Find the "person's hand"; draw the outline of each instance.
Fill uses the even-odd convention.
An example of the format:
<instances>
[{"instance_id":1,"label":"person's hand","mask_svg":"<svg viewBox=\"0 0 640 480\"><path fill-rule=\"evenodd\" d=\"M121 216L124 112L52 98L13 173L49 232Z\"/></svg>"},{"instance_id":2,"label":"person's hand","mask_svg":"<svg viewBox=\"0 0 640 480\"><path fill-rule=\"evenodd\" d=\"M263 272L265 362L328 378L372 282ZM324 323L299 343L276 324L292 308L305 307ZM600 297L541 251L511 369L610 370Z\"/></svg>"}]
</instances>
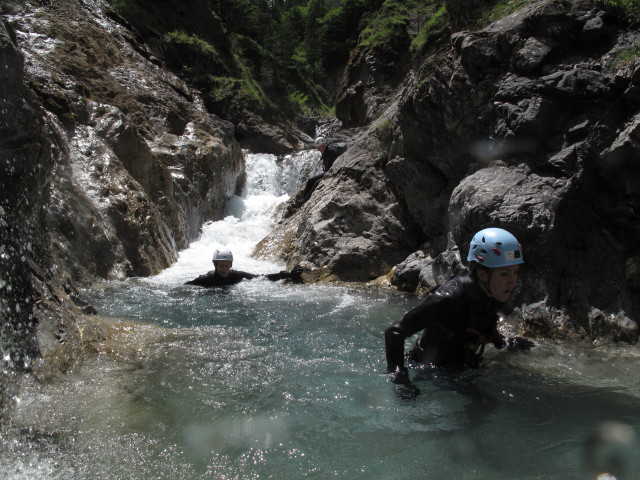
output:
<instances>
[{"instance_id":1,"label":"person's hand","mask_svg":"<svg viewBox=\"0 0 640 480\"><path fill-rule=\"evenodd\" d=\"M507 351L518 351L522 350L527 351L534 347L535 343L532 341L523 337L519 337L515 336L517 337L512 337L508 339L507 346Z\"/></svg>"},{"instance_id":2,"label":"person's hand","mask_svg":"<svg viewBox=\"0 0 640 480\"><path fill-rule=\"evenodd\" d=\"M480 367L482 363L482 357L483 345L471 342L467 342L464 347L464 352L466 364L471 368L476 369Z\"/></svg>"},{"instance_id":3,"label":"person's hand","mask_svg":"<svg viewBox=\"0 0 640 480\"><path fill-rule=\"evenodd\" d=\"M419 388L410 380L407 369L403 367L398 366L394 371L390 372L389 377L391 382L395 384L394 390L398 398L405 400L408 399L414 399L421 393Z\"/></svg>"},{"instance_id":4,"label":"person's hand","mask_svg":"<svg viewBox=\"0 0 640 480\"><path fill-rule=\"evenodd\" d=\"M507 344L505 337L502 334L496 333L492 339L493 346L497 349L503 349Z\"/></svg>"},{"instance_id":5,"label":"person's hand","mask_svg":"<svg viewBox=\"0 0 640 480\"><path fill-rule=\"evenodd\" d=\"M293 267L289 273L289 276L292 280L297 281L301 281L302 279L302 273L304 273L304 269L301 265L297 265Z\"/></svg>"}]
</instances>

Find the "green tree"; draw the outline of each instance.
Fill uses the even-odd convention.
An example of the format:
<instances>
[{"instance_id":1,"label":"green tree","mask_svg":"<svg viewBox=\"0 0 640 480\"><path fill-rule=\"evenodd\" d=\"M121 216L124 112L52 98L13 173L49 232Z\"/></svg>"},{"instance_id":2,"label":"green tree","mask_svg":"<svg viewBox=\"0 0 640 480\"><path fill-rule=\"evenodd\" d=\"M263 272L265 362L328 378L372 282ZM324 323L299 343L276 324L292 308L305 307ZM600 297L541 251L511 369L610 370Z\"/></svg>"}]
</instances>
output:
<instances>
[{"instance_id":1,"label":"green tree","mask_svg":"<svg viewBox=\"0 0 640 480\"><path fill-rule=\"evenodd\" d=\"M305 32L305 17L303 7L299 6L295 6L287 10L283 15L280 21L279 28L279 32L276 49L278 57L282 60L284 64L289 64L296 50L303 41Z\"/></svg>"},{"instance_id":2,"label":"green tree","mask_svg":"<svg viewBox=\"0 0 640 480\"><path fill-rule=\"evenodd\" d=\"M307 15L305 24L304 45L305 49L308 53L310 63L316 68L320 69L322 64L322 54L323 46L319 41L321 34L322 20L326 13L326 9L324 0L310 0L307 9Z\"/></svg>"},{"instance_id":3,"label":"green tree","mask_svg":"<svg viewBox=\"0 0 640 480\"><path fill-rule=\"evenodd\" d=\"M344 0L335 8L330 9L323 19L323 27L320 41L323 47L324 66L328 70L342 66L347 62L351 51L357 44L359 34L368 22L371 14L380 8L384 0Z\"/></svg>"}]
</instances>

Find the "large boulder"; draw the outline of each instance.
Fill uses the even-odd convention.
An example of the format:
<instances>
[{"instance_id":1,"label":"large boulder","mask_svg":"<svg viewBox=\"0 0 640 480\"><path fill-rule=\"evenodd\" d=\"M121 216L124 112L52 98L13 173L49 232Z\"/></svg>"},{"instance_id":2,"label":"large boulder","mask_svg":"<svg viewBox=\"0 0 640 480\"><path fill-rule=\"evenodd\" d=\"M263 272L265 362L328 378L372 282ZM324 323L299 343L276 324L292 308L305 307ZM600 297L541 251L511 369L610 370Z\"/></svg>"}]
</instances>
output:
<instances>
[{"instance_id":1,"label":"large boulder","mask_svg":"<svg viewBox=\"0 0 640 480\"><path fill-rule=\"evenodd\" d=\"M420 236L403 206L392 189L381 167L380 158L376 156L378 141L374 138L369 138L364 141L350 140L354 145L339 157L308 200L293 216L283 219L256 252L261 255L285 256L291 265L309 261L319 269L318 277L325 281L339 280L346 281L368 281L385 274L419 245L416 239Z\"/></svg>"}]
</instances>

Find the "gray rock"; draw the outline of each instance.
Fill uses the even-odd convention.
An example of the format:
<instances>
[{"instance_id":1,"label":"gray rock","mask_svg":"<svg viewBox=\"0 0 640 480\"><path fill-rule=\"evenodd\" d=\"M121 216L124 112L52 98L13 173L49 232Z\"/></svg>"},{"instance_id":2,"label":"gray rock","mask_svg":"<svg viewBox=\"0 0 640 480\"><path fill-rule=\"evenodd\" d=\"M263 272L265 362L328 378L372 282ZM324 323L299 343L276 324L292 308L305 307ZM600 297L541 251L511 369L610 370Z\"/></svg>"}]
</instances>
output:
<instances>
[{"instance_id":1,"label":"gray rock","mask_svg":"<svg viewBox=\"0 0 640 480\"><path fill-rule=\"evenodd\" d=\"M421 282L423 278L429 282L429 271L432 277L432 268L433 260L422 251L418 250L410 255L403 261L396 266L391 278L391 284L395 286L399 290L409 292L415 292L418 286Z\"/></svg>"},{"instance_id":2,"label":"gray rock","mask_svg":"<svg viewBox=\"0 0 640 480\"><path fill-rule=\"evenodd\" d=\"M512 62L513 63L512 67L515 71L524 75L530 74L541 69L544 62L551 50L551 48L541 41L540 41L532 37L527 39L523 47L514 54Z\"/></svg>"},{"instance_id":3,"label":"gray rock","mask_svg":"<svg viewBox=\"0 0 640 480\"><path fill-rule=\"evenodd\" d=\"M28 368L36 357L59 359L60 370L70 369L79 358L76 316L92 310L77 295L76 285L88 285L97 280L158 273L176 260L178 250L196 237L203 222L221 218L227 200L243 186L244 160L232 125L206 112L198 95L175 76L160 67L158 59L132 32L99 9L81 3L65 2L51 9L31 1L14 3L0 22L0 173L3 183L0 199L0 262L2 269L0 296L3 344L8 350L11 367Z\"/></svg>"},{"instance_id":4,"label":"gray rock","mask_svg":"<svg viewBox=\"0 0 640 480\"><path fill-rule=\"evenodd\" d=\"M480 31L459 31L451 36L451 50L437 56L437 67L428 60L408 75L399 92L391 97L383 111L370 108L376 88L370 86L374 69L357 60L345 76L346 84L339 114L360 126L370 122L369 135L362 135L300 213L286 222L286 229L297 231L283 257L295 262L304 258L325 269L325 278L367 278L386 269L391 244L402 253L397 262L403 262L411 253L411 246L432 242L432 272L436 285L465 270L465 252L472 233L491 224L512 230L524 245L525 257L522 285L511 305L543 305L550 332L556 321L564 330L597 333L588 315L596 307L606 316L622 312L635 325L639 308L633 239L640 238L637 213L638 169L632 158L637 157L637 66L621 68L614 60L634 45L636 33L625 31L591 1L571 2L538 1ZM386 200L372 202L361 195L358 179L373 178L389 193ZM370 211L391 221L391 236L361 224ZM415 269L406 270L408 287L415 283ZM375 129L383 119L387 124L384 137ZM384 217L386 201L398 215ZM327 198L338 196L342 199L330 208ZM366 248L355 238L365 237ZM405 275L405 264L395 272Z\"/></svg>"}]
</instances>

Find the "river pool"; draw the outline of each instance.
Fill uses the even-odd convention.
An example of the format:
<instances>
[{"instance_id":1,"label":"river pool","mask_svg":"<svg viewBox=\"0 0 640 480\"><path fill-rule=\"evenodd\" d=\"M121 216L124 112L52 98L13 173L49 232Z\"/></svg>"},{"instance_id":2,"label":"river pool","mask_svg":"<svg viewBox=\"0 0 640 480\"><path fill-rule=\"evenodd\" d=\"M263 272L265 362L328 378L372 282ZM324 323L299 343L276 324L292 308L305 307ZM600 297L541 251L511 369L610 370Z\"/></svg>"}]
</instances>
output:
<instances>
[{"instance_id":1,"label":"river pool","mask_svg":"<svg viewBox=\"0 0 640 480\"><path fill-rule=\"evenodd\" d=\"M268 231L274 209L302 182L290 179L313 175L318 159L312 156L284 159L296 168L283 175L283 163L268 155L248 156L249 185L245 194L231 202L228 218L205 225L200 239L182 253L177 263L156 277L107 283L85 293L100 312L99 321L116 328L132 345L119 356L104 350L74 372L45 385L27 377L16 400L11 425L2 430L0 479L278 479L370 479L399 480L432 479L589 479L600 473L587 470L587 459L620 458L629 468L626 478L639 478L635 470L636 443L588 450L587 438L605 422L616 421L634 433L640 426L640 357L636 346L576 347L538 339L530 352L507 352L486 348L484 368L454 374L423 368L411 372L422 393L414 400L399 399L385 376L384 329L421 299L378 288L289 284L256 278L222 290L183 286L185 281L209 270L213 247L228 246L235 254L234 268L261 274L283 270L283 265L250 258L253 247ZM500 326L506 334L515 332L507 317Z\"/></svg>"}]
</instances>

